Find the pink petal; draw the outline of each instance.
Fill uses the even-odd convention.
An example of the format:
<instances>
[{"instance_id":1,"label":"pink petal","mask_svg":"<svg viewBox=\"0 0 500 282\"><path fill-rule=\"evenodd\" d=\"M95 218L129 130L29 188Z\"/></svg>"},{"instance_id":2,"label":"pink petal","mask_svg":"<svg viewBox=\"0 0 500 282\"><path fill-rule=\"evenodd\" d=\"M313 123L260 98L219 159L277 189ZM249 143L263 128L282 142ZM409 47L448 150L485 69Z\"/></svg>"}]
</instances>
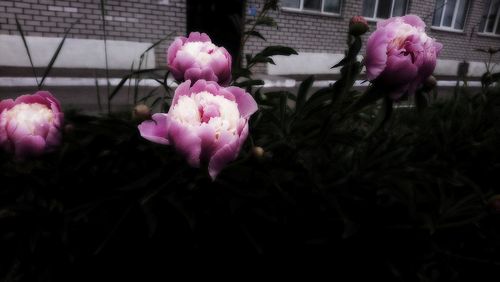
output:
<instances>
[{"instance_id":1,"label":"pink petal","mask_svg":"<svg viewBox=\"0 0 500 282\"><path fill-rule=\"evenodd\" d=\"M248 123L246 123L239 137L234 139L228 143L224 145L218 150L216 152L210 160L208 168L210 177L214 180L224 167L226 167L228 163L236 159L242 146L246 139L248 135Z\"/></svg>"},{"instance_id":2,"label":"pink petal","mask_svg":"<svg viewBox=\"0 0 500 282\"><path fill-rule=\"evenodd\" d=\"M195 32L191 32L188 37L187 40L187 42L211 42L211 40L209 36L207 34L203 33Z\"/></svg>"},{"instance_id":3,"label":"pink petal","mask_svg":"<svg viewBox=\"0 0 500 282\"><path fill-rule=\"evenodd\" d=\"M246 118L247 118L258 110L258 106L256 102L252 96L243 89L238 87L228 87L227 90L231 92L234 96L236 100L241 117Z\"/></svg>"},{"instance_id":4,"label":"pink petal","mask_svg":"<svg viewBox=\"0 0 500 282\"><path fill-rule=\"evenodd\" d=\"M51 101L49 100L48 100L42 96L36 95L20 95L15 101L16 105L17 104L23 103L30 104L36 103L44 105L48 108L50 109L52 105Z\"/></svg>"},{"instance_id":5,"label":"pink petal","mask_svg":"<svg viewBox=\"0 0 500 282\"><path fill-rule=\"evenodd\" d=\"M172 105L176 105L178 101L179 97L184 96L188 96L192 93L190 89L191 82L192 81L188 80L182 83L176 88L172 102ZM169 108L172 109L172 108L173 107Z\"/></svg>"},{"instance_id":6,"label":"pink petal","mask_svg":"<svg viewBox=\"0 0 500 282\"><path fill-rule=\"evenodd\" d=\"M191 93L199 93L205 90L207 84L206 80L200 79L201 80L197 80L191 88L191 90L190 88Z\"/></svg>"},{"instance_id":7,"label":"pink petal","mask_svg":"<svg viewBox=\"0 0 500 282\"><path fill-rule=\"evenodd\" d=\"M15 103L13 99L8 99L0 101L0 114L5 110L9 110L11 108L15 105Z\"/></svg>"},{"instance_id":8,"label":"pink petal","mask_svg":"<svg viewBox=\"0 0 500 282\"><path fill-rule=\"evenodd\" d=\"M212 156L214 152L217 148L217 141L215 137L216 133L214 128L211 125L204 123L202 124L201 124L197 131L197 134L201 141L201 148L200 159L203 161L208 161Z\"/></svg>"},{"instance_id":9,"label":"pink petal","mask_svg":"<svg viewBox=\"0 0 500 282\"><path fill-rule=\"evenodd\" d=\"M404 22L415 27L424 29L426 25L425 24L419 16L415 15L406 15L400 18L404 21L402 22Z\"/></svg>"},{"instance_id":10,"label":"pink petal","mask_svg":"<svg viewBox=\"0 0 500 282\"><path fill-rule=\"evenodd\" d=\"M37 95L45 99L50 102L51 106L50 107L52 110L53 111L57 113L57 112L61 112L61 109L59 101L49 92L47 91L39 91L32 95Z\"/></svg>"},{"instance_id":11,"label":"pink petal","mask_svg":"<svg viewBox=\"0 0 500 282\"><path fill-rule=\"evenodd\" d=\"M416 78L418 72L418 68L413 64L410 56L398 55L400 56L389 56L387 60L387 65L384 71L382 79L388 83L395 84L406 84L412 81Z\"/></svg>"},{"instance_id":12,"label":"pink petal","mask_svg":"<svg viewBox=\"0 0 500 282\"><path fill-rule=\"evenodd\" d=\"M377 78L382 72L386 66L387 58L387 49L389 40L386 31L383 29L379 29L372 34L368 40L366 48L365 64L366 68L367 75L369 80L373 80Z\"/></svg>"},{"instance_id":13,"label":"pink petal","mask_svg":"<svg viewBox=\"0 0 500 282\"><path fill-rule=\"evenodd\" d=\"M167 138L169 123L169 119L167 114L158 113L152 116L152 120L148 120L141 123L138 127L140 133L142 137L150 141L160 144L169 144L169 140Z\"/></svg>"},{"instance_id":14,"label":"pink petal","mask_svg":"<svg viewBox=\"0 0 500 282\"><path fill-rule=\"evenodd\" d=\"M181 38L176 38L168 48L167 53L167 61L169 66L172 65L177 54L177 53L183 45L183 42Z\"/></svg>"},{"instance_id":15,"label":"pink petal","mask_svg":"<svg viewBox=\"0 0 500 282\"><path fill-rule=\"evenodd\" d=\"M15 143L15 153L16 157L23 159L30 156L37 156L43 154L45 150L46 141L41 137L39 136L26 136Z\"/></svg>"},{"instance_id":16,"label":"pink petal","mask_svg":"<svg viewBox=\"0 0 500 282\"><path fill-rule=\"evenodd\" d=\"M193 68L199 68L199 65L194 57L189 53L185 51L179 50L181 51L178 51L174 60L172 64L175 68L182 72L188 69Z\"/></svg>"},{"instance_id":17,"label":"pink petal","mask_svg":"<svg viewBox=\"0 0 500 282\"><path fill-rule=\"evenodd\" d=\"M193 129L187 127L174 120L170 120L170 123L168 133L168 140L173 144L177 151L185 157L190 165L194 167L199 167L200 163L201 145L201 140Z\"/></svg>"},{"instance_id":18,"label":"pink petal","mask_svg":"<svg viewBox=\"0 0 500 282\"><path fill-rule=\"evenodd\" d=\"M214 181L217 176L228 163L232 161L236 158L238 154L240 149L238 139L234 139L236 140L232 143L226 144L214 154L212 158L210 159L208 168L209 174Z\"/></svg>"},{"instance_id":19,"label":"pink petal","mask_svg":"<svg viewBox=\"0 0 500 282\"><path fill-rule=\"evenodd\" d=\"M61 133L60 128L53 126L51 126L45 139L46 143L46 146L48 150L51 150L55 148L60 145L62 137Z\"/></svg>"}]
</instances>

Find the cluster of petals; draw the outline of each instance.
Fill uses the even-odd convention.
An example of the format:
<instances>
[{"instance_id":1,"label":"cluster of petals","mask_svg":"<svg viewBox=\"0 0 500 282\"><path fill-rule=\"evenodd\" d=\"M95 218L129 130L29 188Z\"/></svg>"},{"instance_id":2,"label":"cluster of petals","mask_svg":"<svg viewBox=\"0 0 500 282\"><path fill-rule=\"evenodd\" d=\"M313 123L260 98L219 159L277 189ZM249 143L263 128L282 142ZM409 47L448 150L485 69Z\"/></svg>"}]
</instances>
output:
<instances>
[{"instance_id":1,"label":"cluster of petals","mask_svg":"<svg viewBox=\"0 0 500 282\"><path fill-rule=\"evenodd\" d=\"M390 97L396 100L406 93L413 94L421 83L433 73L439 53L443 46L425 33L425 24L418 16L412 15L408 15L401 17L394 17L377 23L377 30L369 37L366 48L365 64L368 79L378 85L386 88L389 92Z\"/></svg>"},{"instance_id":2,"label":"cluster of petals","mask_svg":"<svg viewBox=\"0 0 500 282\"><path fill-rule=\"evenodd\" d=\"M172 145L180 154L184 156L191 166L197 167L201 164L208 164L208 172L213 180L227 164L238 156L241 147L248 135L248 121L250 117L257 109L257 104L251 95L239 87L222 87L213 81L198 80L191 87L191 81L188 80L178 86L168 113L158 113L153 115L151 120L145 121L139 125L139 130L142 137L155 143Z\"/></svg>"},{"instance_id":3,"label":"cluster of petals","mask_svg":"<svg viewBox=\"0 0 500 282\"><path fill-rule=\"evenodd\" d=\"M217 82L221 85L228 85L231 79L231 67L232 61L231 56L225 48L214 45L208 35L204 33L193 32L187 37L177 37L168 49L167 55L168 67L175 79L181 81L190 80L194 82L200 79Z\"/></svg>"},{"instance_id":4,"label":"cluster of petals","mask_svg":"<svg viewBox=\"0 0 500 282\"><path fill-rule=\"evenodd\" d=\"M6 151L14 154L17 158L22 159L33 156L38 156L44 153L54 150L61 142L61 126L63 122L63 115L58 100L48 92L44 91L39 91L32 95L22 95L15 99L8 99L0 101L0 147Z\"/></svg>"}]
</instances>

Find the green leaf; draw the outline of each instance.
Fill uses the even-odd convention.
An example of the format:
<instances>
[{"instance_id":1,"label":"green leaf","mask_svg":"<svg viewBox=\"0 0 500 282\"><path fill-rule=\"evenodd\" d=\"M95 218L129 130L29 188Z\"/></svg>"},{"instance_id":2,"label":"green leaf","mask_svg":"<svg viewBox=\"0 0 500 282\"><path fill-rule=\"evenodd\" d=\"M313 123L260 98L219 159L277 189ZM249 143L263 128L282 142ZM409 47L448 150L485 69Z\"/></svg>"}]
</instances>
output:
<instances>
[{"instance_id":1,"label":"green leaf","mask_svg":"<svg viewBox=\"0 0 500 282\"><path fill-rule=\"evenodd\" d=\"M384 97L384 98L377 117L373 126L367 135L367 137L370 137L376 132L382 128L390 118L393 110L393 101L388 97Z\"/></svg>"},{"instance_id":2,"label":"green leaf","mask_svg":"<svg viewBox=\"0 0 500 282\"><path fill-rule=\"evenodd\" d=\"M246 35L257 37L265 41L266 41L266 38L259 32L255 30L249 30L251 31L246 31L245 34L248 34Z\"/></svg>"},{"instance_id":3,"label":"green leaf","mask_svg":"<svg viewBox=\"0 0 500 282\"><path fill-rule=\"evenodd\" d=\"M164 41L171 37L174 33L175 32L171 32L163 38L154 43L143 52L140 57L144 57L146 53L160 44Z\"/></svg>"},{"instance_id":4,"label":"green leaf","mask_svg":"<svg viewBox=\"0 0 500 282\"><path fill-rule=\"evenodd\" d=\"M264 85L264 81L262 80L257 80L249 79L251 80L247 80L240 82L235 82L234 85L238 87L244 88L254 86Z\"/></svg>"},{"instance_id":5,"label":"green leaf","mask_svg":"<svg viewBox=\"0 0 500 282\"><path fill-rule=\"evenodd\" d=\"M38 86L39 89L41 89L46 78L49 74L55 62L58 57L61 50L64 44L68 34L75 24L79 22L79 20L78 20L72 24L66 31L54 54L53 55L46 69Z\"/></svg>"},{"instance_id":6,"label":"green leaf","mask_svg":"<svg viewBox=\"0 0 500 282\"><path fill-rule=\"evenodd\" d=\"M33 63L32 58L27 42L22 28L18 20L17 15L15 15L15 20L18 31L20 34L26 51L28 56L33 73L36 81L37 85L39 85L38 79L35 68Z\"/></svg>"},{"instance_id":7,"label":"green leaf","mask_svg":"<svg viewBox=\"0 0 500 282\"><path fill-rule=\"evenodd\" d=\"M154 69L146 69L132 72L124 76L117 86L114 89L109 96L108 101L111 101L118 92L123 86L128 79L135 75L154 72L163 70L165 69L156 68Z\"/></svg>"},{"instance_id":8,"label":"green leaf","mask_svg":"<svg viewBox=\"0 0 500 282\"><path fill-rule=\"evenodd\" d=\"M361 49L362 45L362 42L360 37L355 37L355 39L353 43L349 48L348 53L345 58L344 58L339 62L331 68L331 69L346 65L347 63L355 61L358 54Z\"/></svg>"},{"instance_id":9,"label":"green leaf","mask_svg":"<svg viewBox=\"0 0 500 282\"><path fill-rule=\"evenodd\" d=\"M268 57L257 54L256 56L252 58L249 64L249 66L252 66L258 63L269 63L275 65L275 63L273 59Z\"/></svg>"},{"instance_id":10,"label":"green leaf","mask_svg":"<svg viewBox=\"0 0 500 282\"><path fill-rule=\"evenodd\" d=\"M242 68L235 67L232 71L232 76L234 80L241 77L250 78L251 74L252 74L250 70L246 68Z\"/></svg>"},{"instance_id":11,"label":"green leaf","mask_svg":"<svg viewBox=\"0 0 500 282\"><path fill-rule=\"evenodd\" d=\"M319 90L312 94L311 96L306 102L303 108L302 112L305 113L316 111L319 107L322 107L328 104L329 104L333 89L332 87L327 87Z\"/></svg>"},{"instance_id":12,"label":"green leaf","mask_svg":"<svg viewBox=\"0 0 500 282\"><path fill-rule=\"evenodd\" d=\"M284 96L293 101L296 101L294 94L288 91L272 91L264 93L265 97L271 99L279 99Z\"/></svg>"},{"instance_id":13,"label":"green leaf","mask_svg":"<svg viewBox=\"0 0 500 282\"><path fill-rule=\"evenodd\" d=\"M366 90L364 94L349 107L348 111L352 112L356 112L371 104L375 103L375 102L384 97L385 92L379 87L372 85Z\"/></svg>"},{"instance_id":14,"label":"green leaf","mask_svg":"<svg viewBox=\"0 0 500 282\"><path fill-rule=\"evenodd\" d=\"M273 18L265 16L258 18L255 22L256 27L257 25L273 27L277 26L277 24Z\"/></svg>"},{"instance_id":15,"label":"green leaf","mask_svg":"<svg viewBox=\"0 0 500 282\"><path fill-rule=\"evenodd\" d=\"M269 57L277 55L286 56L295 55L299 54L292 48L284 46L278 46L280 45L276 46L269 46L264 49L264 50L257 54L257 56L259 55L265 57Z\"/></svg>"},{"instance_id":16,"label":"green leaf","mask_svg":"<svg viewBox=\"0 0 500 282\"><path fill-rule=\"evenodd\" d=\"M344 57L343 59L333 66L330 68L333 69L341 66L345 66L343 65L347 64L348 60L347 57Z\"/></svg>"},{"instance_id":17,"label":"green leaf","mask_svg":"<svg viewBox=\"0 0 500 282\"><path fill-rule=\"evenodd\" d=\"M495 73L491 75L491 80L494 82L499 82L500 80L500 71L499 73Z\"/></svg>"},{"instance_id":18,"label":"green leaf","mask_svg":"<svg viewBox=\"0 0 500 282\"><path fill-rule=\"evenodd\" d=\"M297 93L296 112L298 114L300 113L302 109L305 104L307 96L307 94L312 85L314 81L314 76L310 76L300 84L299 89Z\"/></svg>"},{"instance_id":19,"label":"green leaf","mask_svg":"<svg viewBox=\"0 0 500 282\"><path fill-rule=\"evenodd\" d=\"M422 90L418 90L415 94L415 105L417 109L418 112L422 112L428 105L428 102L423 91Z\"/></svg>"}]
</instances>

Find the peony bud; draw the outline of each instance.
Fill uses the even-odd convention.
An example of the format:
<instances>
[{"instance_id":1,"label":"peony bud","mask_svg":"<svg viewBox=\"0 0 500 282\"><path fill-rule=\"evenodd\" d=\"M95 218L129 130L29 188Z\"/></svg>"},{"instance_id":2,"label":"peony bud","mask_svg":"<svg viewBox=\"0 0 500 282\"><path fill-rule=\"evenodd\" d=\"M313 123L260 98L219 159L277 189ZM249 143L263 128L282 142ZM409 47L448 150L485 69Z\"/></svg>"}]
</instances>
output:
<instances>
[{"instance_id":1,"label":"peony bud","mask_svg":"<svg viewBox=\"0 0 500 282\"><path fill-rule=\"evenodd\" d=\"M150 108L147 105L141 104L134 106L133 114L133 118L137 120L142 121L147 120L151 118L151 112Z\"/></svg>"},{"instance_id":2,"label":"peony bud","mask_svg":"<svg viewBox=\"0 0 500 282\"><path fill-rule=\"evenodd\" d=\"M487 204L490 211L494 213L500 213L500 195L495 195L491 197L490 198Z\"/></svg>"},{"instance_id":3,"label":"peony bud","mask_svg":"<svg viewBox=\"0 0 500 282\"><path fill-rule=\"evenodd\" d=\"M252 148L252 154L254 158L259 160L263 158L265 153L265 152L263 148L259 146L256 146Z\"/></svg>"},{"instance_id":4,"label":"peony bud","mask_svg":"<svg viewBox=\"0 0 500 282\"><path fill-rule=\"evenodd\" d=\"M73 133L74 129L75 131L75 126L71 123L69 123L65 125L64 128L64 132L65 134L69 134Z\"/></svg>"},{"instance_id":5,"label":"peony bud","mask_svg":"<svg viewBox=\"0 0 500 282\"><path fill-rule=\"evenodd\" d=\"M428 91L426 92L433 90L437 85L437 80L432 74L431 76L427 77L423 84L423 87L424 91Z\"/></svg>"},{"instance_id":6,"label":"peony bud","mask_svg":"<svg viewBox=\"0 0 500 282\"><path fill-rule=\"evenodd\" d=\"M349 34L353 35L354 36L360 36L367 32L369 30L369 26L365 18L361 16L356 16L352 17L349 23Z\"/></svg>"}]
</instances>

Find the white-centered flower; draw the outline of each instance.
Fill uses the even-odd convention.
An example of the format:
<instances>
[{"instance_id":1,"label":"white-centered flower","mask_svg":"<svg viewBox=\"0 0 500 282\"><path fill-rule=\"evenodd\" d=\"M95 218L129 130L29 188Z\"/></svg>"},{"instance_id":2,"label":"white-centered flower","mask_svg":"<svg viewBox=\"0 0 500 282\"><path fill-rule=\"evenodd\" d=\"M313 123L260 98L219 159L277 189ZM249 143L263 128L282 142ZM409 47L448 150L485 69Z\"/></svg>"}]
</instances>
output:
<instances>
[{"instance_id":1,"label":"white-centered flower","mask_svg":"<svg viewBox=\"0 0 500 282\"><path fill-rule=\"evenodd\" d=\"M203 91L198 93L194 93L189 96L180 96L178 102L173 107L170 112L171 117L184 125L192 127L199 127L203 122L211 126L215 129L216 135L218 135L222 132L228 132L232 134L237 134L237 129L240 118L240 113L238 109L238 105L233 101L229 100L222 96L213 94L206 91Z\"/></svg>"}]
</instances>

